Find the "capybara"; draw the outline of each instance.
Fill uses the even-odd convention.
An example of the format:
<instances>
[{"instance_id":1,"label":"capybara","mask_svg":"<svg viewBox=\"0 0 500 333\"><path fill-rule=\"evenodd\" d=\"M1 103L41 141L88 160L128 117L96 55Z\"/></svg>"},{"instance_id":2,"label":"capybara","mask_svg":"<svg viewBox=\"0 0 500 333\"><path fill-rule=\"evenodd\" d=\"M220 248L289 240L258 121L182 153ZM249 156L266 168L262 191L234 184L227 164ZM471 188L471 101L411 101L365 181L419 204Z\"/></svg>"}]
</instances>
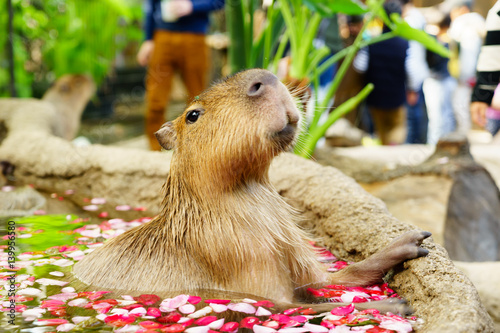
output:
<instances>
[{"instance_id":1,"label":"capybara","mask_svg":"<svg viewBox=\"0 0 500 333\"><path fill-rule=\"evenodd\" d=\"M74 139L78 131L82 114L89 100L94 94L96 89L94 81L88 75L74 74L68 74L60 77L54 83L43 95L42 100L49 102L53 105L57 112L59 117L57 124L54 124L54 134L67 140Z\"/></svg>"},{"instance_id":2,"label":"capybara","mask_svg":"<svg viewBox=\"0 0 500 333\"><path fill-rule=\"evenodd\" d=\"M284 304L290 304L302 296L305 289L330 284L360 286L378 283L393 266L403 261L426 255L428 251L418 246L430 233L417 231L408 232L393 241L389 246L365 260L335 273L328 273L318 261L307 233L297 226L298 212L284 201L270 183L268 169L273 158L293 145L300 122L299 112L293 98L284 85L271 73L265 70L253 69L238 73L213 86L192 101L181 116L172 122L165 123L156 135L163 148L173 150L170 171L163 189L164 195L161 213L150 222L130 230L107 242L75 265L74 274L80 280L89 285L112 289L163 292L180 290L195 293L200 290L232 291L254 295Z\"/></svg>"}]
</instances>

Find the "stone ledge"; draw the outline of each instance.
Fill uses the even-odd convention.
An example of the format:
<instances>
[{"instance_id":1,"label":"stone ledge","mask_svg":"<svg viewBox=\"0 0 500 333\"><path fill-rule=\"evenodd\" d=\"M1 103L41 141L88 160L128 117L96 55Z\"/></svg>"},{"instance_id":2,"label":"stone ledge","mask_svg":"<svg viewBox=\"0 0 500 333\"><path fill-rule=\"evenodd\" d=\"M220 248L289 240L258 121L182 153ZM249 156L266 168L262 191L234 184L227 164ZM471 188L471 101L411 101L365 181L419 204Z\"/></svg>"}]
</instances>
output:
<instances>
[{"instance_id":1,"label":"stone ledge","mask_svg":"<svg viewBox=\"0 0 500 333\"><path fill-rule=\"evenodd\" d=\"M105 197L119 204L126 203L135 206L146 205L151 208L150 213L157 213L161 198L160 187L168 172L170 154L100 146L77 148L65 141L51 135L47 126L34 126L38 122L46 124L44 114L31 107L16 111L16 119L30 119L29 132L20 122L6 121L9 135L0 144L0 160L7 160L16 166L15 176L20 182L34 184L37 189L49 192L73 189L91 197ZM290 154L284 154L273 162L270 173L271 179L278 191L305 215L303 226L321 239L323 243L339 256L353 260L360 260L380 249L398 235L415 227L400 222L390 215L382 202L366 192L353 180L332 167L326 167ZM465 275L454 266L441 246L428 240L423 243L431 252L429 256L405 263L405 270L393 276L390 283L395 290L409 300L416 312L425 322L419 332L493 332L492 321L479 299L477 291ZM2 105L0 102L0 122L5 121L2 117Z\"/></svg>"}]
</instances>

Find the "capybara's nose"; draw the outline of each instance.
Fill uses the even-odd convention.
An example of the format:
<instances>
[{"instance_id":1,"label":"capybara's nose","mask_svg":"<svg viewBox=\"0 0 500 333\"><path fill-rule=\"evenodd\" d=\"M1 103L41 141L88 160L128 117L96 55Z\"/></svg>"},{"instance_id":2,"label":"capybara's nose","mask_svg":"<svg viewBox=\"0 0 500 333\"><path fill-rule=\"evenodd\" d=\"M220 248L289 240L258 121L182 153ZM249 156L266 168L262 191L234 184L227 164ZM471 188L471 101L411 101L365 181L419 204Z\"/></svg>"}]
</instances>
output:
<instances>
[{"instance_id":1,"label":"capybara's nose","mask_svg":"<svg viewBox=\"0 0 500 333\"><path fill-rule=\"evenodd\" d=\"M266 90L266 86L277 86L278 80L276 76L270 72L265 71L256 77L251 79L248 85L247 91L247 95L251 97L257 97L263 95Z\"/></svg>"}]
</instances>

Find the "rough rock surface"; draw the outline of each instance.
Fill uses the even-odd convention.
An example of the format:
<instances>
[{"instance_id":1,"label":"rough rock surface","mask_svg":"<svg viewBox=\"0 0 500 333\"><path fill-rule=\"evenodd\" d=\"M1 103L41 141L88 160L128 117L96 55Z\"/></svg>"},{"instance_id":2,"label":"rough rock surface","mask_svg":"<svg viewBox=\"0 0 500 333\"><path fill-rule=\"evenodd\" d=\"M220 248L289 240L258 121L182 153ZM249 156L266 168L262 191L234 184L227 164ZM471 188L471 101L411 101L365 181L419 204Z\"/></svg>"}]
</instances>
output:
<instances>
[{"instance_id":1,"label":"rough rock surface","mask_svg":"<svg viewBox=\"0 0 500 333\"><path fill-rule=\"evenodd\" d=\"M15 175L19 181L34 184L37 189L50 192L71 189L90 197L105 197L119 204L125 203L135 206L147 205L154 214L160 200L160 188L169 169L170 154L165 154L99 146L76 148L66 141L50 135L50 122L43 119L50 115L50 110L46 110L46 114L36 105L20 110L7 122L8 136L0 145L0 159L7 160L16 166ZM394 237L414 227L400 222L390 215L382 201L368 194L353 180L334 168L322 166L289 154L285 154L275 160L271 168L271 179L280 193L292 204L304 213L305 217L303 225L320 238L322 242L338 255L346 259L361 260L389 243ZM418 332L493 332L492 322L481 302L477 292L467 277L454 266L443 248L427 239L423 245L430 250L429 256L405 263L405 270L393 276L390 283L395 290L409 300L416 312L425 322Z\"/></svg>"},{"instance_id":2,"label":"rough rock surface","mask_svg":"<svg viewBox=\"0 0 500 333\"><path fill-rule=\"evenodd\" d=\"M304 212L307 217L304 221L304 226L322 239L323 243L341 257L353 260L360 260L372 254L398 235L415 227L401 223L389 214L383 202L364 191L353 179L346 177L339 171L330 167L323 167L313 162L301 160L296 156L285 155L275 160L270 174L277 189L295 206ZM409 300L418 315L425 319L425 323L420 332L493 332L492 322L478 298L477 294L468 278L458 270L449 259L444 248L432 242L425 241L426 246L430 251L429 256L406 263L403 271L395 275L391 283L399 293Z\"/></svg>"},{"instance_id":3,"label":"rough rock surface","mask_svg":"<svg viewBox=\"0 0 500 333\"><path fill-rule=\"evenodd\" d=\"M500 288L496 288L491 286L500 286L500 262L479 262L475 263L465 262L457 262L456 260L455 265L469 277L475 286L480 296L483 303L496 324L496 332L500 332Z\"/></svg>"}]
</instances>

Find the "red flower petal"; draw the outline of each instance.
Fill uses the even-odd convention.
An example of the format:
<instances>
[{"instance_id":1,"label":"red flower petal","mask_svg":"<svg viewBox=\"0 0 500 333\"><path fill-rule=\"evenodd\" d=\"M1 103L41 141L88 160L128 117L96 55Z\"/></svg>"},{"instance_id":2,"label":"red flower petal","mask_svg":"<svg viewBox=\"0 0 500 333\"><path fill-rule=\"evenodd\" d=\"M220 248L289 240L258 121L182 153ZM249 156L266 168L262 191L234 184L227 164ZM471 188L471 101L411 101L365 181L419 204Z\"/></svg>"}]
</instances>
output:
<instances>
[{"instance_id":1,"label":"red flower petal","mask_svg":"<svg viewBox=\"0 0 500 333\"><path fill-rule=\"evenodd\" d=\"M278 329L280 327L280 323L277 323L279 322L272 320L274 321L266 321L261 324L261 325L269 328Z\"/></svg>"},{"instance_id":2,"label":"red flower petal","mask_svg":"<svg viewBox=\"0 0 500 333\"><path fill-rule=\"evenodd\" d=\"M311 308L306 308L308 309L300 310L299 312L300 314L305 315L313 315L318 313Z\"/></svg>"},{"instance_id":3,"label":"red flower petal","mask_svg":"<svg viewBox=\"0 0 500 333\"><path fill-rule=\"evenodd\" d=\"M164 332L183 332L185 330L185 326L184 326L180 324L173 324L173 325L166 327L162 328L161 331Z\"/></svg>"},{"instance_id":4,"label":"red flower petal","mask_svg":"<svg viewBox=\"0 0 500 333\"><path fill-rule=\"evenodd\" d=\"M275 304L267 300L262 300L252 304L255 307L264 307L271 308L275 306Z\"/></svg>"},{"instance_id":5,"label":"red flower petal","mask_svg":"<svg viewBox=\"0 0 500 333\"><path fill-rule=\"evenodd\" d=\"M232 300L215 299L207 299L203 301L208 304L213 303L218 304L222 304L226 305L230 303L231 301Z\"/></svg>"},{"instance_id":6,"label":"red flower petal","mask_svg":"<svg viewBox=\"0 0 500 333\"><path fill-rule=\"evenodd\" d=\"M166 316L158 318L157 321L161 323L177 323L180 319L182 316L182 315L176 312L171 312Z\"/></svg>"},{"instance_id":7,"label":"red flower petal","mask_svg":"<svg viewBox=\"0 0 500 333\"><path fill-rule=\"evenodd\" d=\"M154 304L160 301L162 299L156 295L146 294L145 295L141 295L137 297L134 297L134 300L144 305L149 306Z\"/></svg>"},{"instance_id":8,"label":"red flower petal","mask_svg":"<svg viewBox=\"0 0 500 333\"><path fill-rule=\"evenodd\" d=\"M292 320L291 319L290 317L282 314L272 314L270 318L277 321L281 324L283 324L287 323Z\"/></svg>"},{"instance_id":9,"label":"red flower petal","mask_svg":"<svg viewBox=\"0 0 500 333\"><path fill-rule=\"evenodd\" d=\"M307 292L314 296L315 297L323 297L324 295L324 293L318 290L311 288L307 288Z\"/></svg>"},{"instance_id":10,"label":"red flower petal","mask_svg":"<svg viewBox=\"0 0 500 333\"><path fill-rule=\"evenodd\" d=\"M161 313L159 309L157 308L151 307L147 309L147 314L148 316L152 316L158 318L156 317L161 317Z\"/></svg>"},{"instance_id":11,"label":"red flower petal","mask_svg":"<svg viewBox=\"0 0 500 333\"><path fill-rule=\"evenodd\" d=\"M194 323L195 325L200 326L208 326L208 325L218 319L217 318L216 316L207 316L197 319Z\"/></svg>"},{"instance_id":12,"label":"red flower petal","mask_svg":"<svg viewBox=\"0 0 500 333\"><path fill-rule=\"evenodd\" d=\"M153 329L162 328L163 326L162 324L152 321L143 321L138 324L144 328L149 329Z\"/></svg>"},{"instance_id":13,"label":"red flower petal","mask_svg":"<svg viewBox=\"0 0 500 333\"><path fill-rule=\"evenodd\" d=\"M254 325L259 324L262 322L256 317L247 317L243 319L242 319L240 323L241 327L243 328L247 328L252 329Z\"/></svg>"},{"instance_id":14,"label":"red flower petal","mask_svg":"<svg viewBox=\"0 0 500 333\"><path fill-rule=\"evenodd\" d=\"M189 296L188 301L189 303L194 305L198 304L201 300L201 297L197 296Z\"/></svg>"},{"instance_id":15,"label":"red flower petal","mask_svg":"<svg viewBox=\"0 0 500 333\"><path fill-rule=\"evenodd\" d=\"M229 323L225 323L220 329L221 332L233 332L237 330L239 326L240 325L236 322L227 322Z\"/></svg>"},{"instance_id":16,"label":"red flower petal","mask_svg":"<svg viewBox=\"0 0 500 333\"><path fill-rule=\"evenodd\" d=\"M135 316L126 315L114 314L116 315L111 315L105 318L104 320L106 324L117 327L121 327L132 323L136 320Z\"/></svg>"},{"instance_id":17,"label":"red flower petal","mask_svg":"<svg viewBox=\"0 0 500 333\"><path fill-rule=\"evenodd\" d=\"M106 299L102 300L98 300L93 302L93 305L104 303L106 303L110 305L116 305L119 303L114 299Z\"/></svg>"},{"instance_id":18,"label":"red flower petal","mask_svg":"<svg viewBox=\"0 0 500 333\"><path fill-rule=\"evenodd\" d=\"M91 292L90 295L87 296L88 299L93 301L98 299L101 298L104 294L109 293L111 292L109 291L99 291L95 292Z\"/></svg>"},{"instance_id":19,"label":"red flower petal","mask_svg":"<svg viewBox=\"0 0 500 333\"><path fill-rule=\"evenodd\" d=\"M297 307L299 308L294 308L288 309L283 312L283 314L288 316L293 314L300 310L301 309L303 308L301 307Z\"/></svg>"}]
</instances>

